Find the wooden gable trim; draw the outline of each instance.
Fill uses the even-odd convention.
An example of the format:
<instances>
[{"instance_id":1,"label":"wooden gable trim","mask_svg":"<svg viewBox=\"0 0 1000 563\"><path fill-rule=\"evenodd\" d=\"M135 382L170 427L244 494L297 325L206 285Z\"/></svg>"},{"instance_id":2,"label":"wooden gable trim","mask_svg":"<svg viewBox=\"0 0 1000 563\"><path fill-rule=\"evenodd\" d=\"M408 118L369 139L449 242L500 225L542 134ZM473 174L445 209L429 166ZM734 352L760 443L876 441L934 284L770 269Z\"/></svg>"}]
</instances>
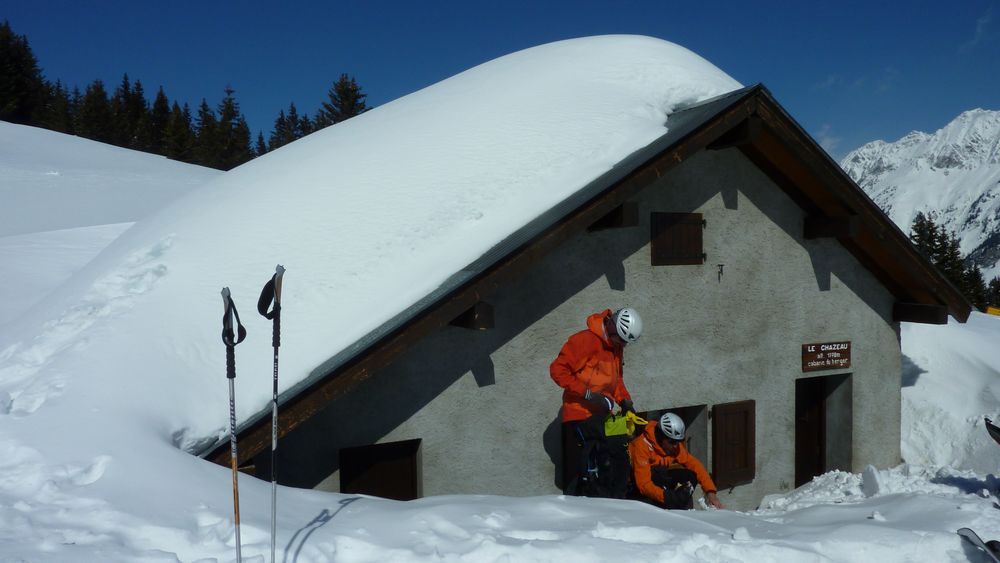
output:
<instances>
[{"instance_id":1,"label":"wooden gable trim","mask_svg":"<svg viewBox=\"0 0 1000 563\"><path fill-rule=\"evenodd\" d=\"M316 414L334 400L347 394L377 371L387 366L403 352L426 335L441 328L512 279L518 277L566 241L582 232L685 160L755 113L757 105L756 96L748 95L713 117L572 212L531 240L509 253L483 272L429 306L423 313L404 323L357 355L279 405L278 437L282 437ZM271 447L271 420L267 417L256 421L238 433L238 460L248 460ZM227 441L217 446L204 457L223 466L229 465L230 445Z\"/></svg>"},{"instance_id":2,"label":"wooden gable trim","mask_svg":"<svg viewBox=\"0 0 1000 563\"><path fill-rule=\"evenodd\" d=\"M944 305L957 320L964 323L971 310L971 305L912 245L907 238L863 191L818 146L784 111L763 89L758 95L758 111L764 126L754 142L738 147L812 217L834 217L857 216L858 226L852 237L838 240L895 295L901 300L934 305Z\"/></svg>"}]
</instances>

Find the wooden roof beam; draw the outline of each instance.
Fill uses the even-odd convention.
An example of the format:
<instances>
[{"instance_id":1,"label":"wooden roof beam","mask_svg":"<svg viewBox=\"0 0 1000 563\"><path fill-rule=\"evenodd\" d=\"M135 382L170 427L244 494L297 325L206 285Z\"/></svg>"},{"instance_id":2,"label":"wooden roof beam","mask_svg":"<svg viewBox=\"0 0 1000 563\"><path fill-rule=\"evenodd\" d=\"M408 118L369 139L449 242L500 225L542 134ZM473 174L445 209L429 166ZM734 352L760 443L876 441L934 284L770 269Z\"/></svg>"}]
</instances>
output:
<instances>
[{"instance_id":1,"label":"wooden roof beam","mask_svg":"<svg viewBox=\"0 0 1000 563\"><path fill-rule=\"evenodd\" d=\"M600 219L592 224L587 228L588 232L592 232L611 229L634 227L639 226L639 217L638 206L636 202L624 202Z\"/></svg>"},{"instance_id":2,"label":"wooden roof beam","mask_svg":"<svg viewBox=\"0 0 1000 563\"><path fill-rule=\"evenodd\" d=\"M458 316L449 323L452 326L475 330L486 330L493 329L495 325L494 307L490 304L482 301L481 300Z\"/></svg>"},{"instance_id":3,"label":"wooden roof beam","mask_svg":"<svg viewBox=\"0 0 1000 563\"><path fill-rule=\"evenodd\" d=\"M804 239L810 239L828 238L849 239L856 238L860 232L860 218L855 215L837 217L815 216L807 217L804 222Z\"/></svg>"},{"instance_id":4,"label":"wooden roof beam","mask_svg":"<svg viewBox=\"0 0 1000 563\"><path fill-rule=\"evenodd\" d=\"M896 302L893 308L893 322L910 322L941 325L947 324L948 312L948 308L943 305L931 305L915 303L901 302Z\"/></svg>"},{"instance_id":5,"label":"wooden roof beam","mask_svg":"<svg viewBox=\"0 0 1000 563\"><path fill-rule=\"evenodd\" d=\"M706 147L709 150L720 150L733 147L741 147L755 142L759 136L762 130L762 122L759 116L755 115L751 115Z\"/></svg>"}]
</instances>

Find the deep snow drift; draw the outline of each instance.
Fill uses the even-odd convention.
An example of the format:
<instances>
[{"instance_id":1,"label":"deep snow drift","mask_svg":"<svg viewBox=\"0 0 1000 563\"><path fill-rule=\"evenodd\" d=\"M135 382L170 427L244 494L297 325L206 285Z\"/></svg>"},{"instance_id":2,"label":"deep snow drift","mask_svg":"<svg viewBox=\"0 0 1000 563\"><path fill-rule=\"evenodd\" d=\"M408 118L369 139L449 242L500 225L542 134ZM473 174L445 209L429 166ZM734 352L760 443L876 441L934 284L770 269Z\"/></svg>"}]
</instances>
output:
<instances>
[{"instance_id":1,"label":"deep snow drift","mask_svg":"<svg viewBox=\"0 0 1000 563\"><path fill-rule=\"evenodd\" d=\"M219 175L219 171L169 160L163 157L121 148L55 132L0 121L0 234L0 260L4 275L0 277L0 326L13 321L81 268L136 221L160 209L183 194Z\"/></svg>"},{"instance_id":2,"label":"deep snow drift","mask_svg":"<svg viewBox=\"0 0 1000 563\"><path fill-rule=\"evenodd\" d=\"M283 388L441 282L502 238L668 128L672 109L739 87L722 72L683 48L651 38L617 36L560 42L504 57L304 139L199 186L168 208L140 220L90 262L66 248L66 261L83 268L19 319L0 329L0 559L39 561L229 561L235 559L230 473L181 450L223 431L228 401L220 329L220 287L228 284L246 315L277 261L290 268L286 277L282 361ZM905 466L858 475L831 473L790 494L768 498L757 512L710 511L664 512L636 502L558 497L443 496L408 503L283 488L279 491L278 556L284 561L504 560L603 561L622 558L643 561L867 561L964 560L965 552L953 530L962 525L1000 536L1000 513L982 491L997 488L990 469L1000 458L1000 447L983 441L979 416L998 413L991 379L1000 365L987 355L949 347L949 342L997 341L1000 319L975 314L968 325L905 328L903 350L909 359L903 414L915 422L903 450L922 463L947 464L966 438L972 454L960 460L978 469ZM269 554L270 484L244 476L240 482L243 554L263 561ZM242 417L262 408L270 397L270 378L241 376L237 404ZM269 331L257 330L237 349L238 369L270 364ZM944 393L958 369L979 401ZM30 267L3 272L16 288L31 284ZM6 251L34 256L26 239L6 237ZM367 326L346 323L358 306L374 312ZM114 171L119 156L94 154L89 163ZM35 189L28 179L18 189Z\"/></svg>"}]
</instances>

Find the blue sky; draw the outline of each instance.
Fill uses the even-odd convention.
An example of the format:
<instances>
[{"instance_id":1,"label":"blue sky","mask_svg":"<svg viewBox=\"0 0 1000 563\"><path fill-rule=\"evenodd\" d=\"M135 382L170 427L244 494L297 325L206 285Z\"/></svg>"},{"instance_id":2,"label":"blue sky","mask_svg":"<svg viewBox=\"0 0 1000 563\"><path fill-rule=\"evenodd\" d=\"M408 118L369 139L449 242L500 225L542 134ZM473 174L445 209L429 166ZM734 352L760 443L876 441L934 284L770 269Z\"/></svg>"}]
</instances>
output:
<instances>
[{"instance_id":1,"label":"blue sky","mask_svg":"<svg viewBox=\"0 0 1000 563\"><path fill-rule=\"evenodd\" d=\"M758 2L562 1L297 2L96 1L0 0L0 19L7 19L16 33L27 36L47 78L82 87L99 77L112 89L125 73L141 82L151 96L161 84L169 97L196 107L204 97L214 107L230 84L255 135L259 129L267 136L279 111L294 101L300 110L313 114L340 73L353 75L376 106L499 56L546 42L581 36L622 33L649 35L678 43L703 56L743 84L764 83L799 122L837 159L871 139L895 140L912 130L935 131L965 110L977 108L1000 110L1000 0L960 0L947 8L941 1L883 2Z\"/></svg>"}]
</instances>

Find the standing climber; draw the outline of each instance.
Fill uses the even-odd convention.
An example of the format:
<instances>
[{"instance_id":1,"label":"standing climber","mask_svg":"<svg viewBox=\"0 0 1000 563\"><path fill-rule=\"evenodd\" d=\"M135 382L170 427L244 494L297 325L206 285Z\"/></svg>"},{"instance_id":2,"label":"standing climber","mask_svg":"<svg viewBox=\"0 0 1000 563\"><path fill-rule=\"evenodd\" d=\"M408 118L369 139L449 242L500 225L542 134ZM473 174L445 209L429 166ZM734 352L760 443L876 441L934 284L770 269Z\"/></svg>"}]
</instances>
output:
<instances>
[{"instance_id":1,"label":"standing climber","mask_svg":"<svg viewBox=\"0 0 1000 563\"><path fill-rule=\"evenodd\" d=\"M568 494L587 494L581 483L594 475L595 467L588 467L589 442L603 427L603 420L618 405L624 411L634 411L632 400L623 380L623 353L625 345L637 341L643 330L642 319L634 308L626 307L613 312L609 309L590 315L586 321L587 329L571 335L550 366L550 376L563 389L562 422L563 466L563 491ZM627 455L622 453L627 467Z\"/></svg>"}]
</instances>

